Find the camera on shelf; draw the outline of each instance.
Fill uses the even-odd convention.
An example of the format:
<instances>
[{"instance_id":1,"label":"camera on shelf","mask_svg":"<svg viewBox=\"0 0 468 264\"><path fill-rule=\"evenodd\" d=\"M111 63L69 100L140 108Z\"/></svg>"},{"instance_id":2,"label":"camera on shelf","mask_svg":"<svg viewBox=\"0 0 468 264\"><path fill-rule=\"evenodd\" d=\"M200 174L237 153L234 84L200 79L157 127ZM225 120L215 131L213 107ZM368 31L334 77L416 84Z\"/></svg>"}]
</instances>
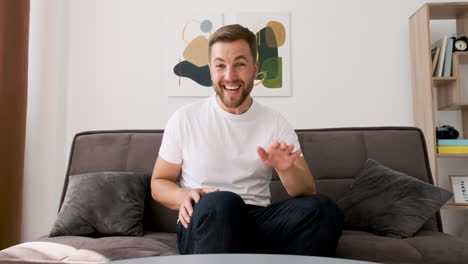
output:
<instances>
[{"instance_id":1,"label":"camera on shelf","mask_svg":"<svg viewBox=\"0 0 468 264\"><path fill-rule=\"evenodd\" d=\"M447 125L443 125L441 126L437 126L436 129L436 138L439 139L457 139L459 135L459 133L453 126Z\"/></svg>"}]
</instances>

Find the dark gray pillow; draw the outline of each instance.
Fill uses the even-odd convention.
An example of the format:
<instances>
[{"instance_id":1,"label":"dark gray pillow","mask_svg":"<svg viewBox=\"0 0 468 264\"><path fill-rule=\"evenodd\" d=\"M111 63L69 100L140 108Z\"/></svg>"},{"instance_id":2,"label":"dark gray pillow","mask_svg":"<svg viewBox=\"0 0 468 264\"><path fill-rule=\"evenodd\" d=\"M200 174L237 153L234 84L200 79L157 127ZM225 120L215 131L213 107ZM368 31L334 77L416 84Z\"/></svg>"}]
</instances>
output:
<instances>
[{"instance_id":1,"label":"dark gray pillow","mask_svg":"<svg viewBox=\"0 0 468 264\"><path fill-rule=\"evenodd\" d=\"M139 236L143 235L143 223L144 203L145 197L149 188L150 174L127 172L97 172L70 176L69 183L64 202L49 236L77 235L90 236L113 235Z\"/></svg>"},{"instance_id":2,"label":"dark gray pillow","mask_svg":"<svg viewBox=\"0 0 468 264\"><path fill-rule=\"evenodd\" d=\"M356 177L350 191L341 199L337 203L340 208L344 211L346 228L364 230L380 235L399 238L404 238L413 236L423 225L432 216L451 198L452 193L428 183L400 172L391 169L381 164L374 160L369 159L365 163Z\"/></svg>"}]
</instances>

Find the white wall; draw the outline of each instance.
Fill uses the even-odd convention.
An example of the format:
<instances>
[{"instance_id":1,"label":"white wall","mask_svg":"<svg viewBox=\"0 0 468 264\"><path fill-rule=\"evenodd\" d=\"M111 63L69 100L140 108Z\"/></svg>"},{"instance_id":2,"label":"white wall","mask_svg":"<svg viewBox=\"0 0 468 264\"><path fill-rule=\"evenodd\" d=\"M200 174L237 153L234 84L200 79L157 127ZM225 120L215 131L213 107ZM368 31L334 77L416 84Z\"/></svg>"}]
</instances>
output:
<instances>
[{"instance_id":1,"label":"white wall","mask_svg":"<svg viewBox=\"0 0 468 264\"><path fill-rule=\"evenodd\" d=\"M420 6L418 1L370 1L338 1L333 3L292 1L286 9L291 12L292 97L272 98L261 98L260 101L279 109L296 128L362 125L412 125L412 106L409 63L408 16ZM67 91L67 119L66 128L68 141L78 131L89 129L118 128L163 128L169 115L180 106L198 98L168 98L163 85L167 67L173 67L164 63L164 53L171 41L164 37L169 35L169 29L163 24L165 14L177 15L182 5L193 12L219 12L231 16L238 11L260 10L279 11L285 9L284 1L238 1L224 2L204 0L200 1L168 2L164 6L154 1L112 1L74 1L70 3L69 60Z\"/></svg>"},{"instance_id":2,"label":"white wall","mask_svg":"<svg viewBox=\"0 0 468 264\"><path fill-rule=\"evenodd\" d=\"M23 236L23 240L30 240L48 232L56 215L69 148L74 134L83 130L139 128L163 128L171 113L181 106L198 98L168 98L164 86L164 69L171 66L164 62L164 51L173 40L167 39L169 30L164 23L164 15L177 15L181 10L192 12L213 12L225 14L225 22L232 22L236 11L290 11L292 97L257 98L262 102L280 111L297 128L356 126L413 126L408 23L408 17L427 1L409 0L310 1L292 0L244 0L223 2L211 0L187 1L113 0L85 0L77 1L31 0L30 98L28 117Z\"/></svg>"},{"instance_id":3,"label":"white wall","mask_svg":"<svg viewBox=\"0 0 468 264\"><path fill-rule=\"evenodd\" d=\"M67 39L65 32L68 30L66 17L67 3L60 0L31 0L30 27L28 98L25 164L24 173L23 206L22 240L31 240L47 233L56 216L61 189L64 181L64 174L67 156L66 148L65 133L66 69L65 65L67 56L65 47Z\"/></svg>"}]
</instances>

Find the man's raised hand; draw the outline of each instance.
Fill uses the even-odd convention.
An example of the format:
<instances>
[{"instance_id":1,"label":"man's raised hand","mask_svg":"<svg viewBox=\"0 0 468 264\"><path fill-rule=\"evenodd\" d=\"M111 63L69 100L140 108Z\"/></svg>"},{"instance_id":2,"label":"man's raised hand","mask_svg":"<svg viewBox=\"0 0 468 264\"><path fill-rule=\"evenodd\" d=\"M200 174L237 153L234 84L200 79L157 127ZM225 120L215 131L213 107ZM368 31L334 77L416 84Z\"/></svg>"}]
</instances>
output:
<instances>
[{"instance_id":1,"label":"man's raised hand","mask_svg":"<svg viewBox=\"0 0 468 264\"><path fill-rule=\"evenodd\" d=\"M293 164L295 160L299 157L301 153L300 149L294 152L293 153L294 145L292 144L289 145L284 142L273 141L269 146L267 150L261 147L257 147L257 152L260 157L265 165L269 167L274 168L280 171L288 170Z\"/></svg>"}]
</instances>

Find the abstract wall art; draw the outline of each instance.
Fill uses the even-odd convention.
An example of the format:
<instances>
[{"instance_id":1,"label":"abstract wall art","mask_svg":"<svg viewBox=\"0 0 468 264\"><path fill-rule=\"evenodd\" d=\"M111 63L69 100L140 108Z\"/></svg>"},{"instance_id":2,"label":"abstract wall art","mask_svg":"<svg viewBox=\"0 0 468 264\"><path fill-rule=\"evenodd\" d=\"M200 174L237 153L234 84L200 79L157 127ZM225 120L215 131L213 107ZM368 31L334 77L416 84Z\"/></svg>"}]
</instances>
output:
<instances>
[{"instance_id":1,"label":"abstract wall art","mask_svg":"<svg viewBox=\"0 0 468 264\"><path fill-rule=\"evenodd\" d=\"M252 93L253 96L291 96L290 67L290 46L289 13L275 13L253 12L237 13L237 23L242 25L248 28L256 34L257 38L257 44L259 68L259 73L256 79Z\"/></svg>"},{"instance_id":2,"label":"abstract wall art","mask_svg":"<svg viewBox=\"0 0 468 264\"><path fill-rule=\"evenodd\" d=\"M213 92L208 63L208 47L209 39L216 30L223 25L223 14L179 14L167 16L165 26L170 28L170 35L168 39L166 56L167 66L165 76L167 76L165 84L168 96L210 96ZM249 28L256 34L259 66L259 73L254 82L253 96L291 96L290 63L290 44L289 13L245 12L236 14L235 21L228 24L237 23Z\"/></svg>"},{"instance_id":3,"label":"abstract wall art","mask_svg":"<svg viewBox=\"0 0 468 264\"><path fill-rule=\"evenodd\" d=\"M222 24L223 17L219 14L202 14L192 15L185 15L171 16L166 19L166 26L171 28L171 34L167 49L168 53L166 54L168 63L167 77L165 85L167 90L168 96L207 96L213 93L212 83L209 71L208 60L208 43L211 36Z\"/></svg>"}]
</instances>

